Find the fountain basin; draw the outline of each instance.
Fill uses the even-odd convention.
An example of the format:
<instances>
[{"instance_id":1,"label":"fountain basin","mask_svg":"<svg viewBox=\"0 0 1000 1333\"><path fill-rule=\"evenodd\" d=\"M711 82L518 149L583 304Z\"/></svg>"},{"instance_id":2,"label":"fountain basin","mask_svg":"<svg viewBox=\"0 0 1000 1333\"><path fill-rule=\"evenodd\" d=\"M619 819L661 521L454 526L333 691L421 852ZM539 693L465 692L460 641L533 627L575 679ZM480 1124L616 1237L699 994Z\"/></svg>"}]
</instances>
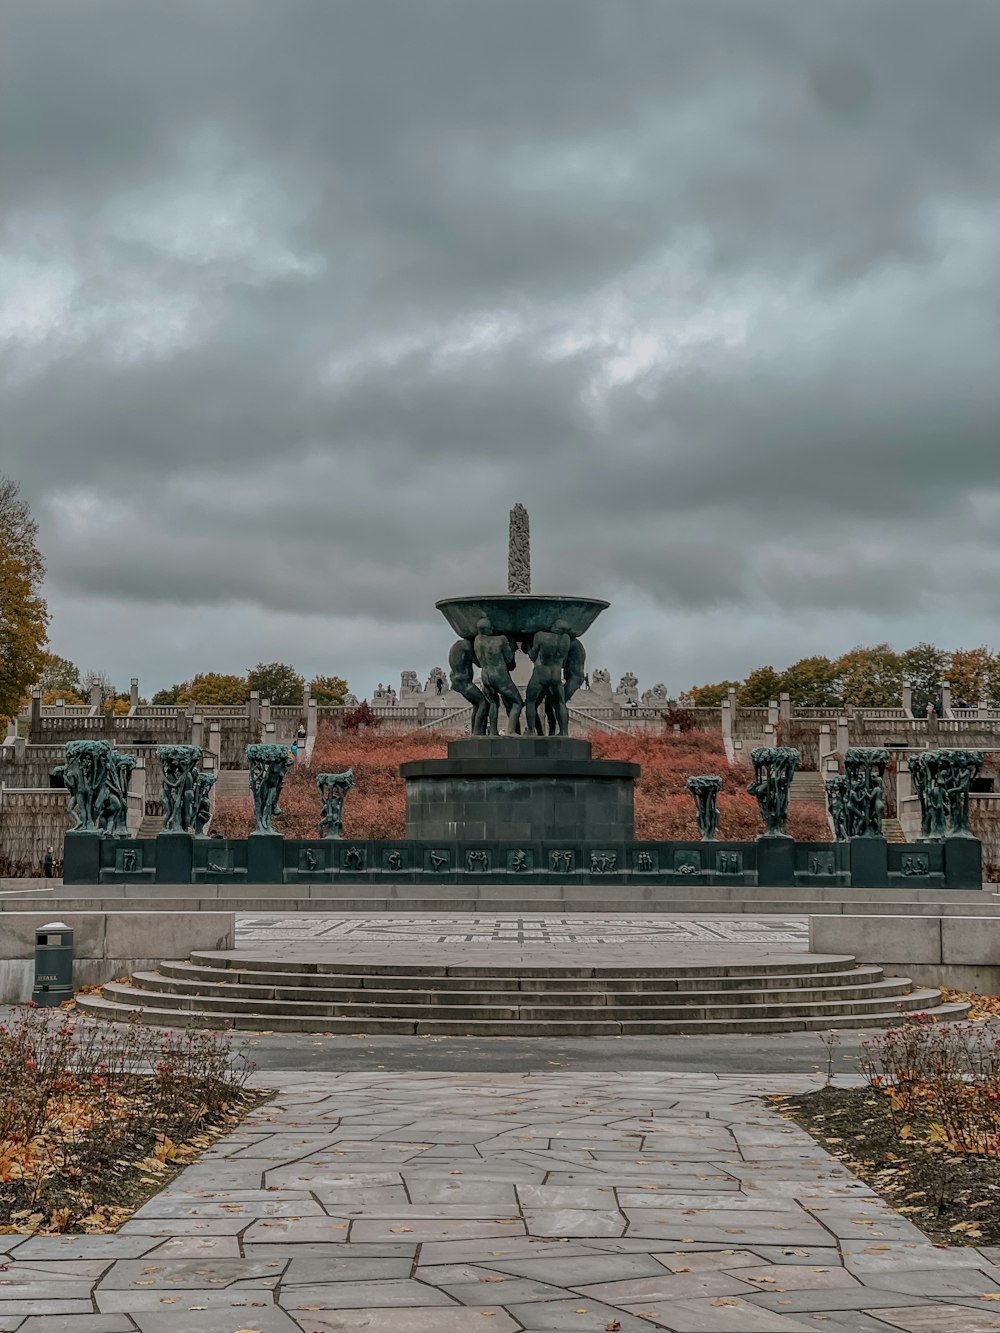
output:
<instances>
[{"instance_id":1,"label":"fountain basin","mask_svg":"<svg viewBox=\"0 0 1000 1333\"><path fill-rule=\"evenodd\" d=\"M483 618L490 619L494 632L518 638L528 637L539 631L549 631L557 620L564 620L574 638L582 635L610 603L599 599L553 596L538 594L498 594L475 597L448 598L437 601L435 605L459 637L471 639L476 637L478 621Z\"/></svg>"}]
</instances>

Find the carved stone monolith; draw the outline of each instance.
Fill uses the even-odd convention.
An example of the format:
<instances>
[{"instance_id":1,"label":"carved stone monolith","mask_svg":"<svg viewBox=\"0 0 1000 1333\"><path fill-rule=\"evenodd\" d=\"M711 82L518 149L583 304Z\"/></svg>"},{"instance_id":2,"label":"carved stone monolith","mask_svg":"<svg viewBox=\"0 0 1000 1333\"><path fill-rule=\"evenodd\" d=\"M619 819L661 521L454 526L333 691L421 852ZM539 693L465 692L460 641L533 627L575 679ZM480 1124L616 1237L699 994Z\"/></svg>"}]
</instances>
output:
<instances>
[{"instance_id":1,"label":"carved stone monolith","mask_svg":"<svg viewBox=\"0 0 1000 1333\"><path fill-rule=\"evenodd\" d=\"M530 548L530 529L528 511L518 502L510 512L508 559L508 594L531 594Z\"/></svg>"}]
</instances>

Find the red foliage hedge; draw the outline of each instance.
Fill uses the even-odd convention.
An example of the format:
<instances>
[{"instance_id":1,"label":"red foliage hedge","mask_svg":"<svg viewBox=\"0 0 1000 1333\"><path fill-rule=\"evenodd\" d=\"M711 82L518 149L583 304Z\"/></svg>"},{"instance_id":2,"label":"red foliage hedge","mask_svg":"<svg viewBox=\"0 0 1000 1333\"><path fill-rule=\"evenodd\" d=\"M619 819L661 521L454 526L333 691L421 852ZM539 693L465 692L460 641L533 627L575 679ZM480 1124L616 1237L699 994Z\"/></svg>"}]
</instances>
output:
<instances>
[{"instance_id":1,"label":"red foliage hedge","mask_svg":"<svg viewBox=\"0 0 1000 1333\"><path fill-rule=\"evenodd\" d=\"M281 800L282 816L275 825L290 838L317 838L320 806L314 779L319 772L353 769L354 785L344 805L344 835L348 838L399 838L404 834L405 788L397 768L406 760L446 757L448 737L426 732L392 735L368 729L349 734L322 728L309 763L300 760L286 777ZM665 840L698 838L693 799L684 786L688 775L719 774L724 780L718 803L720 814L720 839L754 839L762 830L756 802L745 789L753 774L745 767L728 765L720 736L694 731L658 736L639 733L592 734L594 757L632 761L642 766L635 794L635 830L637 839ZM250 797L239 801L217 801L213 831L229 837L244 837L254 828ZM801 840L826 841L830 835L825 813L820 805L795 802L790 811L789 832Z\"/></svg>"}]
</instances>

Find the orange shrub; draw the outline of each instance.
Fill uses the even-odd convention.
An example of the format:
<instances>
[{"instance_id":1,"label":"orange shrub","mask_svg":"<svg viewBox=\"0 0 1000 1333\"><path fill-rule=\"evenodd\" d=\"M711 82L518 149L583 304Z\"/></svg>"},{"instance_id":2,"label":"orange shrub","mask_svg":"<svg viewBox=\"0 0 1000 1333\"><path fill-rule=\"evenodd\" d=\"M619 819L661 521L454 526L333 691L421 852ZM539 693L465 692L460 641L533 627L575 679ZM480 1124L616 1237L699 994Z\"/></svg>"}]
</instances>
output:
<instances>
[{"instance_id":1,"label":"orange shrub","mask_svg":"<svg viewBox=\"0 0 1000 1333\"><path fill-rule=\"evenodd\" d=\"M285 779L281 802L282 816L275 824L288 838L319 838L320 799L315 783L316 774L353 769L354 786L344 803L344 835L348 838L398 838L404 835L405 787L397 769L408 760L446 757L448 738L428 731L395 735L368 728L352 734L322 727L309 763L300 760ZM592 738L595 757L636 762L642 767L635 794L635 830L638 840L688 840L698 838L694 802L685 785L688 775L717 774L724 779L718 802L720 814L719 838L748 841L763 831L756 802L745 789L753 774L744 765L728 765L720 736L692 731L659 736L637 733L595 734ZM830 835L825 812L820 805L795 802L790 809L789 832L803 841L827 841ZM229 837L245 837L253 828L252 803L248 799L217 801L213 830Z\"/></svg>"}]
</instances>

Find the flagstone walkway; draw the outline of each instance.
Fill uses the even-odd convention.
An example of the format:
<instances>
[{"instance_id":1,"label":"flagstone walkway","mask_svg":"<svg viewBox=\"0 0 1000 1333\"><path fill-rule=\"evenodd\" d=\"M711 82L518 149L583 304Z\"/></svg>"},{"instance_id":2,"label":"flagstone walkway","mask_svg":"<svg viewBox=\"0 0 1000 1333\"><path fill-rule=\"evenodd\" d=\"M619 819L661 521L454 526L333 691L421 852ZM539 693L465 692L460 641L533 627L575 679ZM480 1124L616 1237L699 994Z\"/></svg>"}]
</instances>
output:
<instances>
[{"instance_id":1,"label":"flagstone walkway","mask_svg":"<svg viewBox=\"0 0 1000 1333\"><path fill-rule=\"evenodd\" d=\"M494 1333L666 1329L681 1333L794 1333L837 1329L945 1333L1000 1331L1000 1250L939 1250L771 1107L765 1096L814 1086L810 1078L656 1074L573 1074L552 1072L525 1075L381 1074L282 1075L280 1094L209 1151L113 1236L2 1238L7 1263L0 1275L0 1332L32 1333Z\"/></svg>"}]
</instances>

